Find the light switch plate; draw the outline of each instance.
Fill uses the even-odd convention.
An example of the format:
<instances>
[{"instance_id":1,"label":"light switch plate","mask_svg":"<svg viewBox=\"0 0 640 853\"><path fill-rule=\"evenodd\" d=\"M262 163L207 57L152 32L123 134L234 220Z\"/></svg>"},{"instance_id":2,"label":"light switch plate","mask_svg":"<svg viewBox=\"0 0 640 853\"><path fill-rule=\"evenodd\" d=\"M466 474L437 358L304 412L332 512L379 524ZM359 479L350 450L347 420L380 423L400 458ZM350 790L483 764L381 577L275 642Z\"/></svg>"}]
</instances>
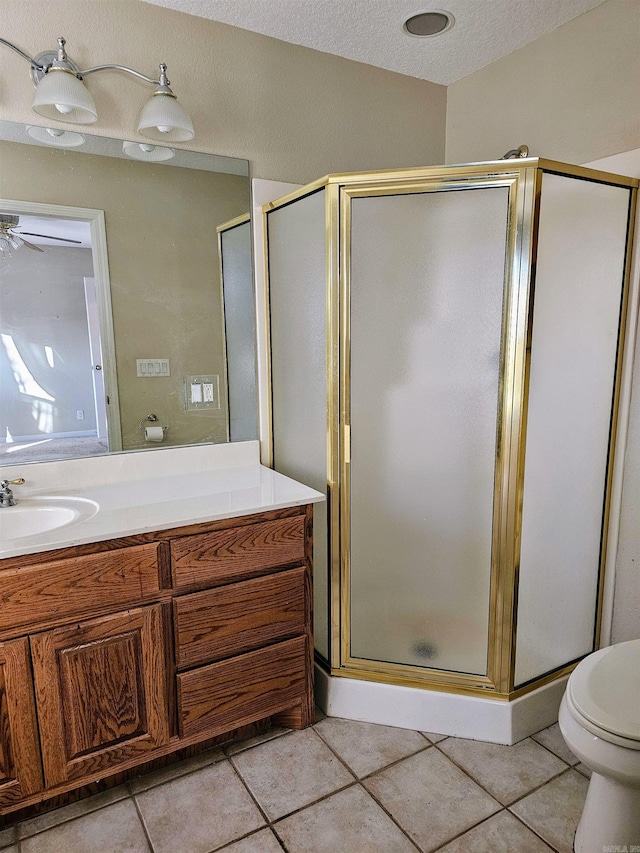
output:
<instances>
[{"instance_id":1,"label":"light switch plate","mask_svg":"<svg viewBox=\"0 0 640 853\"><path fill-rule=\"evenodd\" d=\"M197 411L205 409L211 409L218 410L221 408L220 399L220 386L219 375L215 374L209 375L183 375L185 408L186 411Z\"/></svg>"},{"instance_id":2,"label":"light switch plate","mask_svg":"<svg viewBox=\"0 0 640 853\"><path fill-rule=\"evenodd\" d=\"M143 378L161 378L170 376L170 363L168 358L145 358L136 360L137 372L137 376Z\"/></svg>"}]
</instances>

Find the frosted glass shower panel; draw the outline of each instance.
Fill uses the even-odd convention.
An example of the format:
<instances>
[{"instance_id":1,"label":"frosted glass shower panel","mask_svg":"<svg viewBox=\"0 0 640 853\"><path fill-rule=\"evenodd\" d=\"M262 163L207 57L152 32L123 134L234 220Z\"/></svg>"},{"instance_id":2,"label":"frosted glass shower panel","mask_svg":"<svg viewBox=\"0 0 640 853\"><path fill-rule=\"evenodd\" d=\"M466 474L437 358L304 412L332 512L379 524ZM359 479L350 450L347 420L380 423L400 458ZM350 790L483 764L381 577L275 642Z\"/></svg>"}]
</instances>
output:
<instances>
[{"instance_id":1,"label":"frosted glass shower panel","mask_svg":"<svg viewBox=\"0 0 640 853\"><path fill-rule=\"evenodd\" d=\"M350 640L352 657L482 675L487 673L495 457L509 188L499 186L352 198L351 211L350 330L351 453L350 480Z\"/></svg>"},{"instance_id":2,"label":"frosted glass shower panel","mask_svg":"<svg viewBox=\"0 0 640 853\"><path fill-rule=\"evenodd\" d=\"M220 240L227 366L229 397L229 428L231 441L255 440L258 434L257 417L255 300L254 294L251 241L251 223L247 221L220 233Z\"/></svg>"},{"instance_id":3,"label":"frosted glass shower panel","mask_svg":"<svg viewBox=\"0 0 640 853\"><path fill-rule=\"evenodd\" d=\"M612 417L630 196L629 189L544 172L542 183L532 337L518 604L515 687L593 651L594 643L609 441Z\"/></svg>"},{"instance_id":4,"label":"frosted glass shower panel","mask_svg":"<svg viewBox=\"0 0 640 853\"><path fill-rule=\"evenodd\" d=\"M326 494L327 490L327 449L326 288L325 191L321 190L268 213L267 219L269 255L269 297L270 303L273 442L273 465L276 470ZM326 503L314 507L314 629L316 649L328 659L328 563Z\"/></svg>"}]
</instances>

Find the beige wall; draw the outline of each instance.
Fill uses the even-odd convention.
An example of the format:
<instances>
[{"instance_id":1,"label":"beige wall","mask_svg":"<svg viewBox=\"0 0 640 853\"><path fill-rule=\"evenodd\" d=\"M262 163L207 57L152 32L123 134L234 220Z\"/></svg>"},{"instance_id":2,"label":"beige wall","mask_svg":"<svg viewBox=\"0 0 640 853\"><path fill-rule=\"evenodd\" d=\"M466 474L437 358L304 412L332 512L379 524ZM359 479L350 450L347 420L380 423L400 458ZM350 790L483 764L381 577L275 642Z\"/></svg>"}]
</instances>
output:
<instances>
[{"instance_id":1,"label":"beige wall","mask_svg":"<svg viewBox=\"0 0 640 853\"><path fill-rule=\"evenodd\" d=\"M55 47L57 36L64 35L71 58L83 67L105 63L125 64L153 77L161 60L165 62L177 96L194 120L197 135L188 148L250 159L253 176L304 183L329 172L425 165L444 161L446 93L445 87L275 40L239 29L134 0L3 0L0 4L0 32L31 55ZM149 86L118 71L92 75L88 82L100 113L95 133L122 138L134 138L138 113L152 92ZM4 120L34 122L30 106L33 90L27 63L11 51L1 47L0 60L4 81L0 95L0 107Z\"/></svg>"},{"instance_id":2,"label":"beige wall","mask_svg":"<svg viewBox=\"0 0 640 853\"><path fill-rule=\"evenodd\" d=\"M226 398L221 296L216 226L249 210L249 181L244 177L26 145L0 141L0 198L100 209L105 212L123 449L146 446L138 423L152 412L169 428L165 445L227 440L226 410L185 412L182 375L219 374L222 398ZM171 376L166 378L137 378L136 362L140 358L170 358Z\"/></svg>"},{"instance_id":3,"label":"beige wall","mask_svg":"<svg viewBox=\"0 0 640 853\"><path fill-rule=\"evenodd\" d=\"M640 147L640 0L609 0L601 5L548 34L448 87L447 120L447 163L458 163L499 158L508 150L524 143L528 145L532 155L574 163L579 163Z\"/></svg>"},{"instance_id":4,"label":"beige wall","mask_svg":"<svg viewBox=\"0 0 640 853\"><path fill-rule=\"evenodd\" d=\"M573 21L449 87L447 122L447 163L498 158L509 149L526 142L532 154L573 163L585 163L640 147L640 0L609 0ZM613 643L640 637L640 371L640 346L637 351L632 391L629 434L625 463L611 633ZM604 163L599 167L640 177L640 170L625 166L636 161L628 157L616 162Z\"/></svg>"}]
</instances>

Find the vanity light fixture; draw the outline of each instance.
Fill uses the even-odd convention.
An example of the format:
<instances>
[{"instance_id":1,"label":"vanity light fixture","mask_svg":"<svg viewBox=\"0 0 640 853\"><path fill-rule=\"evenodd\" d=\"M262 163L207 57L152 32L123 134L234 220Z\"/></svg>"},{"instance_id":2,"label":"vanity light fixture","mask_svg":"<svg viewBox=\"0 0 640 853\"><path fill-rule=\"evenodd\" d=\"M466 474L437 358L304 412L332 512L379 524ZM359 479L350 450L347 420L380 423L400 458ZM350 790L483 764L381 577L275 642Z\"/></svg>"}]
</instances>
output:
<instances>
[{"instance_id":1,"label":"vanity light fixture","mask_svg":"<svg viewBox=\"0 0 640 853\"><path fill-rule=\"evenodd\" d=\"M186 142L194 137L193 125L187 113L178 103L167 78L165 63L160 65L160 77L156 80L125 66L112 64L102 65L82 70L66 55L64 38L58 38L58 51L44 51L35 57L31 57L6 39L0 38L0 43L9 47L30 63L32 80L36 88L32 104L33 111L47 119L78 124L89 124L97 121L97 112L93 98L82 82L84 76L100 71L109 70L123 71L133 75L156 87L153 95L141 112L137 130L142 135L159 141L174 142Z\"/></svg>"},{"instance_id":2,"label":"vanity light fixture","mask_svg":"<svg viewBox=\"0 0 640 853\"><path fill-rule=\"evenodd\" d=\"M84 135L80 133L71 131L66 131L56 128L48 128L40 126L26 126L27 133L34 139L47 145L64 148L68 148L81 146L85 141Z\"/></svg>"},{"instance_id":3,"label":"vanity light fixture","mask_svg":"<svg viewBox=\"0 0 640 853\"><path fill-rule=\"evenodd\" d=\"M141 143L126 141L123 144L123 150L126 155L134 159L150 162L160 162L168 160L175 156L173 149L166 147L156 146L146 143Z\"/></svg>"}]
</instances>

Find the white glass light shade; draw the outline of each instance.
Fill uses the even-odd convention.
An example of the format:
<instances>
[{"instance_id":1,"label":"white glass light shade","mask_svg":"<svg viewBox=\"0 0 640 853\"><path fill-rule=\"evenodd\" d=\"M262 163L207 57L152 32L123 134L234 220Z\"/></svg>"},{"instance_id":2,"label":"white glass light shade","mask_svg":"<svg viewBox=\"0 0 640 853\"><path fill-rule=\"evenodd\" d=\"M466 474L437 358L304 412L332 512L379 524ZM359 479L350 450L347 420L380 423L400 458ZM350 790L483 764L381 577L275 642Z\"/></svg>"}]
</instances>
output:
<instances>
[{"instance_id":1,"label":"white glass light shade","mask_svg":"<svg viewBox=\"0 0 640 853\"><path fill-rule=\"evenodd\" d=\"M59 70L53 70L44 75L37 86L32 103L32 110L48 119L72 123L91 124L97 120L97 111L92 97L81 81L74 74Z\"/></svg>"},{"instance_id":2,"label":"white glass light shade","mask_svg":"<svg viewBox=\"0 0 640 853\"><path fill-rule=\"evenodd\" d=\"M67 148L80 146L84 143L85 137L80 133L52 128L47 128L39 126L27 126L27 132L31 137L45 144L57 147Z\"/></svg>"},{"instance_id":3,"label":"white glass light shade","mask_svg":"<svg viewBox=\"0 0 640 853\"><path fill-rule=\"evenodd\" d=\"M191 140L195 134L192 122L185 110L181 107L173 96L162 93L157 93L147 102L141 113L138 126L138 132L144 136L162 142L182 142Z\"/></svg>"},{"instance_id":4,"label":"white glass light shade","mask_svg":"<svg viewBox=\"0 0 640 853\"><path fill-rule=\"evenodd\" d=\"M134 159L150 162L159 162L171 159L176 153L170 148L125 141L123 144L123 150L126 155Z\"/></svg>"}]
</instances>

